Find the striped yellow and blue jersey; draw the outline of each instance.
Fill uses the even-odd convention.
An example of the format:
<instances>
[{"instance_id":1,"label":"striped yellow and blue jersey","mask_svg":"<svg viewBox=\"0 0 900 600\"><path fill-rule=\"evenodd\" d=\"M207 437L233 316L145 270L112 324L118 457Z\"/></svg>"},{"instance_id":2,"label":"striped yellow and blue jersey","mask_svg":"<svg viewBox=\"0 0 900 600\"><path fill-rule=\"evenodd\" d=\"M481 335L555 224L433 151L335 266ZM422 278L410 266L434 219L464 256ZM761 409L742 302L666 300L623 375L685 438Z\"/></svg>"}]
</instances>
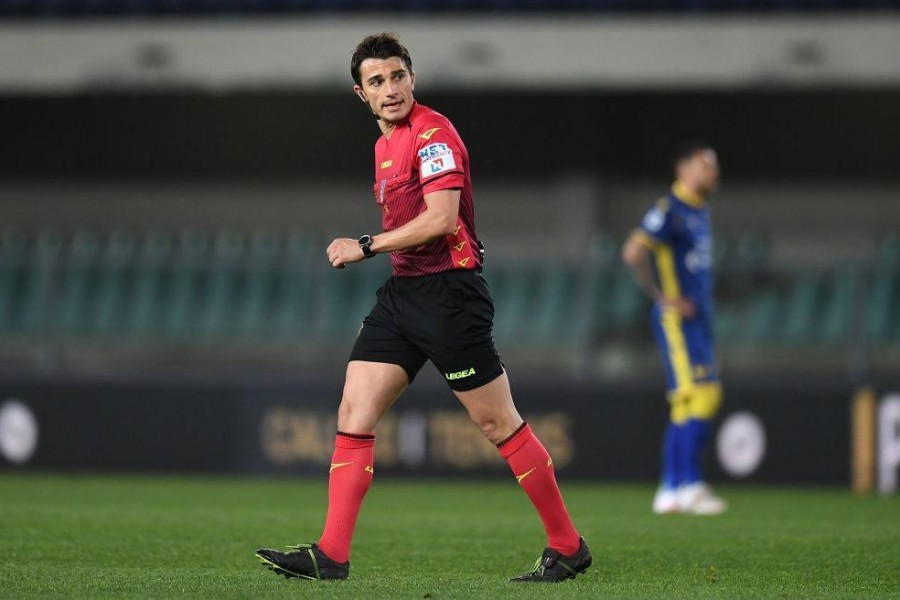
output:
<instances>
[{"instance_id":1,"label":"striped yellow and blue jersey","mask_svg":"<svg viewBox=\"0 0 900 600\"><path fill-rule=\"evenodd\" d=\"M651 312L651 326L662 351L669 390L688 392L697 384L718 381L712 328L714 305L713 295L712 232L709 207L701 197L692 194L676 183L670 192L646 213L636 234L637 240L652 251L659 285L665 297L672 298L682 296L690 300L698 309L692 318L683 318L674 309L655 304Z\"/></svg>"}]
</instances>

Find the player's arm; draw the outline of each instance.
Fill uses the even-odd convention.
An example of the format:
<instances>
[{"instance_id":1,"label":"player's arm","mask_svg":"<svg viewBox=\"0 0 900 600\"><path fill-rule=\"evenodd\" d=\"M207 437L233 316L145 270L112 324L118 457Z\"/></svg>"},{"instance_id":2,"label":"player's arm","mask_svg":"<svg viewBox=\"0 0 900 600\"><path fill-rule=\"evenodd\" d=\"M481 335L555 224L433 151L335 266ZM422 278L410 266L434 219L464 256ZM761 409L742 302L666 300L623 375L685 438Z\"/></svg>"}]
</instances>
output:
<instances>
[{"instance_id":1,"label":"player's arm","mask_svg":"<svg viewBox=\"0 0 900 600\"><path fill-rule=\"evenodd\" d=\"M668 298L662 291L656 281L651 260L652 247L656 242L642 230L635 230L624 244L621 252L622 260L629 268L636 284L652 301L675 309L682 317L692 317L696 311L694 304L684 296Z\"/></svg>"},{"instance_id":2,"label":"player's arm","mask_svg":"<svg viewBox=\"0 0 900 600\"><path fill-rule=\"evenodd\" d=\"M420 246L445 236L453 234L456 227L459 211L460 189L443 189L430 192L424 196L425 210L407 223L393 230L375 235L370 249L376 253L391 252ZM360 261L365 258L357 240L349 238L340 238L332 241L327 250L329 260L334 268L341 268L346 264Z\"/></svg>"},{"instance_id":3,"label":"player's arm","mask_svg":"<svg viewBox=\"0 0 900 600\"><path fill-rule=\"evenodd\" d=\"M653 302L660 302L664 300L664 296L655 279L651 261L651 249L646 234L640 231L635 231L628 238L622 248L621 255L623 261L629 268L636 284Z\"/></svg>"}]
</instances>

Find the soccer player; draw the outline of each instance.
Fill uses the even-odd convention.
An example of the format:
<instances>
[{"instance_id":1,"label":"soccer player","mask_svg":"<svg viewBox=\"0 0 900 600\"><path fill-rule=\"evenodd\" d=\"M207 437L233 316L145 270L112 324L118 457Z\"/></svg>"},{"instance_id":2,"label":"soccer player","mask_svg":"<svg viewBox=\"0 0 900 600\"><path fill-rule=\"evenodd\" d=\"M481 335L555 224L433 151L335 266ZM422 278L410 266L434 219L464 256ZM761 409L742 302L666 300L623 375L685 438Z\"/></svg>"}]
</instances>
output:
<instances>
[{"instance_id":1,"label":"soccer player","mask_svg":"<svg viewBox=\"0 0 900 600\"><path fill-rule=\"evenodd\" d=\"M552 461L543 445L516 411L506 373L492 340L493 302L481 273L482 256L474 225L474 209L468 152L449 119L414 100L415 78L410 55L393 33L367 36L356 48L350 61L355 93L374 115L382 133L375 146L375 201L382 215L383 233L336 239L327 247L328 260L336 269L389 253L393 275L377 292L376 304L364 321L348 363L329 478L328 506L323 533L317 543L299 545L286 552L266 549L256 551L263 564L280 575L313 579L345 579L349 574L351 541L360 508L374 475L374 431L379 420L413 380L426 361L430 359L486 438L495 444L542 519L548 544L532 571L512 580L560 582L586 570L593 562L589 548L572 523L557 485Z\"/></svg>"},{"instance_id":2,"label":"soccer player","mask_svg":"<svg viewBox=\"0 0 900 600\"><path fill-rule=\"evenodd\" d=\"M674 166L676 180L669 193L647 212L640 227L633 232L622 248L622 258L631 269L636 282L653 302L650 319L652 329L662 356L667 383L670 418L664 437L662 456L662 480L652 505L655 513L719 514L726 509L726 503L711 492L702 477L702 456L710 436L711 423L721 404L721 391L716 364L712 329L713 315L712 246L710 212L706 199L718 187L719 167L716 152L707 143L690 141L682 144L675 153Z\"/></svg>"}]
</instances>

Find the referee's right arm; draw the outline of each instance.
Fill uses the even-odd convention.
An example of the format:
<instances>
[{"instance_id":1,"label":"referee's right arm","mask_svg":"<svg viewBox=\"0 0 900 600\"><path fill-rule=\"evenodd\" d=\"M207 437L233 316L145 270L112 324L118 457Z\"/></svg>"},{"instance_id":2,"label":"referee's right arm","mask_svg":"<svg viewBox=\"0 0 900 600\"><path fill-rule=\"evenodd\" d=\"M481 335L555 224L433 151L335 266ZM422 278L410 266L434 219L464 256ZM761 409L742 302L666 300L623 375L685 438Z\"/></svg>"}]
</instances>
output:
<instances>
[{"instance_id":1,"label":"referee's right arm","mask_svg":"<svg viewBox=\"0 0 900 600\"><path fill-rule=\"evenodd\" d=\"M461 193L459 189L442 189L424 195L426 210L400 227L374 236L371 248L374 252L391 252L420 246L445 236L453 234L457 223Z\"/></svg>"}]
</instances>

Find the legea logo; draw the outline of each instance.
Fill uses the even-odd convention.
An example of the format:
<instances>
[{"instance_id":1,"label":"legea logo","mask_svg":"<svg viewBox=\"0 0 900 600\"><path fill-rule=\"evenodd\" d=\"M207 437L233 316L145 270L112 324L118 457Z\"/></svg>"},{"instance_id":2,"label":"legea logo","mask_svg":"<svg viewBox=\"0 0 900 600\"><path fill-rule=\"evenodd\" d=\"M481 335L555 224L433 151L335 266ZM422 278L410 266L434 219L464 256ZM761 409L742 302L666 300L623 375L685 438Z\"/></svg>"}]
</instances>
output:
<instances>
[{"instance_id":1,"label":"legea logo","mask_svg":"<svg viewBox=\"0 0 900 600\"><path fill-rule=\"evenodd\" d=\"M470 376L475 374L475 368L470 368L470 369L452 373L446 373L445 378L449 381L461 379L466 378Z\"/></svg>"}]
</instances>

